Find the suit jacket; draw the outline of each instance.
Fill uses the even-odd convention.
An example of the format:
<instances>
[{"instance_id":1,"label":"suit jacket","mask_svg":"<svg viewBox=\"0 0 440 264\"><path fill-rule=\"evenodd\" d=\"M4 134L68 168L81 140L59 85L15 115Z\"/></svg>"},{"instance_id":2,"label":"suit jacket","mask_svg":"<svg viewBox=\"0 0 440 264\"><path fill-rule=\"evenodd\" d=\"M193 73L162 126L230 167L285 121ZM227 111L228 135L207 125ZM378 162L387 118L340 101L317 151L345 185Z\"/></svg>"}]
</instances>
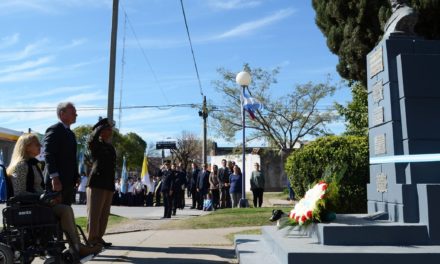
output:
<instances>
[{"instance_id":1,"label":"suit jacket","mask_svg":"<svg viewBox=\"0 0 440 264\"><path fill-rule=\"evenodd\" d=\"M63 203L69 205L73 202L73 192L75 184L79 178L77 159L77 142L74 133L69 129L65 128L63 124L60 122L54 125L53 125L46 130L44 141L44 149L45 167L44 174L46 189L52 190L52 187L50 175L58 172L58 176L62 184L62 195Z\"/></svg>"},{"instance_id":2,"label":"suit jacket","mask_svg":"<svg viewBox=\"0 0 440 264\"><path fill-rule=\"evenodd\" d=\"M209 189L209 179L210 171L205 171L201 170L199 173L198 177L198 181L197 188L198 188L200 193L203 195L207 194Z\"/></svg>"}]
</instances>

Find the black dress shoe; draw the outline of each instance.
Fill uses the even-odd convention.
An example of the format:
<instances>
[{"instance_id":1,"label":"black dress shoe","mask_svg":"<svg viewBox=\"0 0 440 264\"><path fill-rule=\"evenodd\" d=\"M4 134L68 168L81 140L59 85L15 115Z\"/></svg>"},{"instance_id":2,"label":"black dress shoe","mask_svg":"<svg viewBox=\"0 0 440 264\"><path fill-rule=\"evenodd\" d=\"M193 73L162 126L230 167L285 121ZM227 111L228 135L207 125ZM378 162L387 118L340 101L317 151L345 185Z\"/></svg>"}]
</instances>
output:
<instances>
[{"instance_id":1,"label":"black dress shoe","mask_svg":"<svg viewBox=\"0 0 440 264\"><path fill-rule=\"evenodd\" d=\"M111 242L107 242L102 239L101 238L100 245L101 243L104 248L108 248L112 246L112 243Z\"/></svg>"}]
</instances>

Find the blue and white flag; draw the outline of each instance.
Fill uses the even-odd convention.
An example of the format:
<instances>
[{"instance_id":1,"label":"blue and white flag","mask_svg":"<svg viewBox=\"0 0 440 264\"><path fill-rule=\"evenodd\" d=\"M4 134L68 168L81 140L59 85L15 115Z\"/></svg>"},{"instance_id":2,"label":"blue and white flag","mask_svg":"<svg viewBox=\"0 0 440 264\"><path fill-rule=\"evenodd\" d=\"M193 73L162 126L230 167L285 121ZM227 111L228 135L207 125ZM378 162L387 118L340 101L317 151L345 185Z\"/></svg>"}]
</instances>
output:
<instances>
[{"instance_id":1,"label":"blue and white flag","mask_svg":"<svg viewBox=\"0 0 440 264\"><path fill-rule=\"evenodd\" d=\"M85 163L84 158L85 160L84 153L82 150L79 153L78 170L79 175L86 174L86 170Z\"/></svg>"},{"instance_id":2,"label":"blue and white flag","mask_svg":"<svg viewBox=\"0 0 440 264\"><path fill-rule=\"evenodd\" d=\"M126 160L124 155L123 160L123 165L121 175L121 193L125 194L127 193L128 185L128 176L126 168Z\"/></svg>"},{"instance_id":3,"label":"blue and white flag","mask_svg":"<svg viewBox=\"0 0 440 264\"><path fill-rule=\"evenodd\" d=\"M7 194L6 181L3 169L0 169L0 201L6 201L7 199ZM0 150L0 165L4 165L3 158L3 152L4 151Z\"/></svg>"},{"instance_id":4,"label":"blue and white flag","mask_svg":"<svg viewBox=\"0 0 440 264\"><path fill-rule=\"evenodd\" d=\"M247 111L249 114L251 119L254 120L255 118L255 111L260 110L263 108L263 107L262 103L255 98L254 98L249 95L247 95L243 90L242 97L242 105L243 109Z\"/></svg>"}]
</instances>

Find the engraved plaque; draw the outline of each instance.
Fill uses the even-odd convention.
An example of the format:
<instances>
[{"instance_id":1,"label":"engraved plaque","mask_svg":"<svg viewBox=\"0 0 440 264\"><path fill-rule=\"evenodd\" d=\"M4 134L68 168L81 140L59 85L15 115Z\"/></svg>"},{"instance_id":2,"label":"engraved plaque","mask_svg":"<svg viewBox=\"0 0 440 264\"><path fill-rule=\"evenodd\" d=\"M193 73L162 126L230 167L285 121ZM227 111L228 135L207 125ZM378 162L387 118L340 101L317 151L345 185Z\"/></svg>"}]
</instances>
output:
<instances>
[{"instance_id":1,"label":"engraved plaque","mask_svg":"<svg viewBox=\"0 0 440 264\"><path fill-rule=\"evenodd\" d=\"M374 137L374 146L375 150L374 151L375 155L386 154L386 139L385 134L381 134Z\"/></svg>"},{"instance_id":2,"label":"engraved plaque","mask_svg":"<svg viewBox=\"0 0 440 264\"><path fill-rule=\"evenodd\" d=\"M376 176L376 184L377 192L381 192L382 193L387 192L387 175L382 172Z\"/></svg>"},{"instance_id":3,"label":"engraved plaque","mask_svg":"<svg viewBox=\"0 0 440 264\"><path fill-rule=\"evenodd\" d=\"M373 101L374 103L378 103L380 101L384 99L383 88L382 80L381 80L377 82L373 85L372 91L372 95Z\"/></svg>"},{"instance_id":4,"label":"engraved plaque","mask_svg":"<svg viewBox=\"0 0 440 264\"><path fill-rule=\"evenodd\" d=\"M384 70L383 59L383 52L382 47L379 47L379 48L375 50L369 58L370 76L370 78L374 77L376 75L380 72Z\"/></svg>"},{"instance_id":5,"label":"engraved plaque","mask_svg":"<svg viewBox=\"0 0 440 264\"><path fill-rule=\"evenodd\" d=\"M375 126L383 123L384 121L384 107L378 107L373 110L373 116L372 120L373 126Z\"/></svg>"}]
</instances>

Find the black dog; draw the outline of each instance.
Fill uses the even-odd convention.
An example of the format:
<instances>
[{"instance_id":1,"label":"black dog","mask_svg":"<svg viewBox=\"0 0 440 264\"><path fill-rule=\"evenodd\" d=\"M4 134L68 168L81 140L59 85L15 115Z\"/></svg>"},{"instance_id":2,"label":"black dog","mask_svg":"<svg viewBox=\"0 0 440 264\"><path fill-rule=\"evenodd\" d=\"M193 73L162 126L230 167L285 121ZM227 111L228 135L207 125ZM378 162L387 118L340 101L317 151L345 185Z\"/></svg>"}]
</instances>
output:
<instances>
[{"instance_id":1,"label":"black dog","mask_svg":"<svg viewBox=\"0 0 440 264\"><path fill-rule=\"evenodd\" d=\"M282 210L274 209L273 208L272 215L269 220L272 222L280 220L282 217L286 215Z\"/></svg>"}]
</instances>

